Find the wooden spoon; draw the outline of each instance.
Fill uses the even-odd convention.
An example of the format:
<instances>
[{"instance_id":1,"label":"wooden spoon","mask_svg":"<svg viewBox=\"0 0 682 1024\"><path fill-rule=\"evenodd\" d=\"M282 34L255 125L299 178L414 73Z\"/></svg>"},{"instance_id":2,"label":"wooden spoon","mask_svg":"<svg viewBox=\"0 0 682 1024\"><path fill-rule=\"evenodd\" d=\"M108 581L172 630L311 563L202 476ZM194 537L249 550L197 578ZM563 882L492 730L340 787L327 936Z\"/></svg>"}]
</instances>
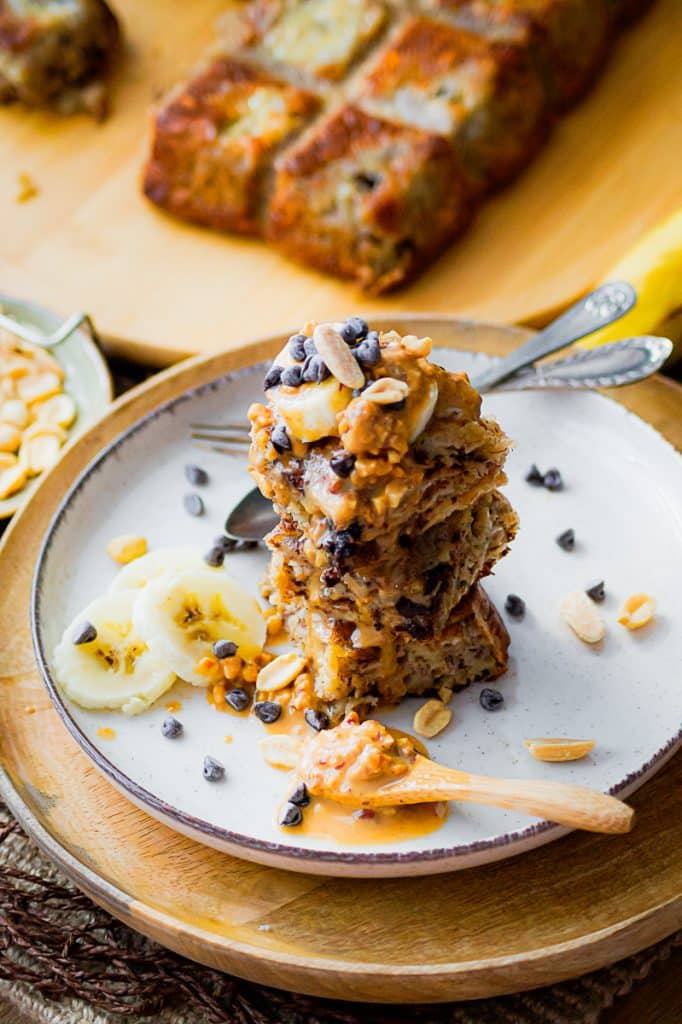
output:
<instances>
[{"instance_id":1,"label":"wooden spoon","mask_svg":"<svg viewBox=\"0 0 682 1024\"><path fill-rule=\"evenodd\" d=\"M337 788L315 795L323 795L337 802L366 807L391 806L454 800L493 805L547 819L569 827L604 833L625 833L631 831L635 811L617 798L581 786L551 781L506 779L476 775L443 766L417 754L405 775L384 784L365 785L354 792Z\"/></svg>"}]
</instances>

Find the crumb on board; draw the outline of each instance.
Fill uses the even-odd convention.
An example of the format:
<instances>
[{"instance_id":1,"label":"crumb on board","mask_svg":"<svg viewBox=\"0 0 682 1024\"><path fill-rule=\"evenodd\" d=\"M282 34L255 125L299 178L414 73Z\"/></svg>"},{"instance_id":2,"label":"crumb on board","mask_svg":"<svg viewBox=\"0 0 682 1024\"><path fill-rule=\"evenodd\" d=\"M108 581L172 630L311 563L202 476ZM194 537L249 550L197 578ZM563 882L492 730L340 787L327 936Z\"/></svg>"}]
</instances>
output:
<instances>
[{"instance_id":1,"label":"crumb on board","mask_svg":"<svg viewBox=\"0 0 682 1024\"><path fill-rule=\"evenodd\" d=\"M18 176L18 187L16 195L16 199L17 203L26 203L39 195L39 189L35 181L28 172L20 172Z\"/></svg>"}]
</instances>

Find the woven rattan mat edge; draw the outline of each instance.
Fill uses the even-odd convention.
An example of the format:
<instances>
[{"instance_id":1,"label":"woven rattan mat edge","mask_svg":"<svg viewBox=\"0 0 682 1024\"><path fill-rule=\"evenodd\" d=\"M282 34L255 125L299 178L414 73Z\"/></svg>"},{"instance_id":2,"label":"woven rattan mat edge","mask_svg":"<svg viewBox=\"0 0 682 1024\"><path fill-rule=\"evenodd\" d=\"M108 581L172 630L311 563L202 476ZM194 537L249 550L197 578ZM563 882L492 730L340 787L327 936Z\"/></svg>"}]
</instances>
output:
<instances>
[{"instance_id":1,"label":"woven rattan mat edge","mask_svg":"<svg viewBox=\"0 0 682 1024\"><path fill-rule=\"evenodd\" d=\"M108 915L75 889L19 828L0 803L0 998L31 1021L43 1024L122 1024L123 1020L163 1024L405 1024L597 1024L603 1011L668 958L676 946L682 946L682 932L622 962L575 980L526 993L475 1002L408 1008L367 1006L312 999L262 987L209 970L149 942Z\"/></svg>"}]
</instances>

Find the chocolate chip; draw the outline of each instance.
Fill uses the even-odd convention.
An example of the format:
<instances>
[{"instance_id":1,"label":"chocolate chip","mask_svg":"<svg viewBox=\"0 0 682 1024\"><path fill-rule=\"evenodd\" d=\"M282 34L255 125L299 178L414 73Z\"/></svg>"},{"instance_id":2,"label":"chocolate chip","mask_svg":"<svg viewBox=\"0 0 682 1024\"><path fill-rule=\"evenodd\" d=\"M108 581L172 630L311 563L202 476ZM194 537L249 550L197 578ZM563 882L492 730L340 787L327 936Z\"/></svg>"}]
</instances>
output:
<instances>
[{"instance_id":1,"label":"chocolate chip","mask_svg":"<svg viewBox=\"0 0 682 1024\"><path fill-rule=\"evenodd\" d=\"M208 566L216 568L220 567L223 565L225 557L225 552L222 547L214 546L204 555L204 561Z\"/></svg>"},{"instance_id":2,"label":"chocolate chip","mask_svg":"<svg viewBox=\"0 0 682 1024\"><path fill-rule=\"evenodd\" d=\"M533 464L530 468L525 477L525 481L535 486L542 486L544 481L543 475L536 464Z\"/></svg>"},{"instance_id":3,"label":"chocolate chip","mask_svg":"<svg viewBox=\"0 0 682 1024\"><path fill-rule=\"evenodd\" d=\"M563 481L560 471L556 468L550 468L544 475L543 480L543 484L545 488L551 491L560 491L563 487Z\"/></svg>"},{"instance_id":4,"label":"chocolate chip","mask_svg":"<svg viewBox=\"0 0 682 1024\"><path fill-rule=\"evenodd\" d=\"M317 349L316 344L313 338L311 336L305 340L304 347L305 355L309 357L317 354Z\"/></svg>"},{"instance_id":5,"label":"chocolate chip","mask_svg":"<svg viewBox=\"0 0 682 1024\"><path fill-rule=\"evenodd\" d=\"M305 783L301 782L295 789L288 799L289 803L302 808L309 806L311 799L309 792Z\"/></svg>"},{"instance_id":6,"label":"chocolate chip","mask_svg":"<svg viewBox=\"0 0 682 1024\"><path fill-rule=\"evenodd\" d=\"M333 471L339 478L348 478L352 472L356 462L356 456L350 452L342 451L333 454L330 458L330 466Z\"/></svg>"},{"instance_id":7,"label":"chocolate chip","mask_svg":"<svg viewBox=\"0 0 682 1024\"><path fill-rule=\"evenodd\" d=\"M202 498L197 493L189 493L183 496L183 504L186 511L191 515L195 517L203 516L205 508Z\"/></svg>"},{"instance_id":8,"label":"chocolate chip","mask_svg":"<svg viewBox=\"0 0 682 1024\"><path fill-rule=\"evenodd\" d=\"M281 454L286 451L290 451L292 447L291 440L285 427L281 424L277 424L272 429L270 437L271 442L276 451Z\"/></svg>"},{"instance_id":9,"label":"chocolate chip","mask_svg":"<svg viewBox=\"0 0 682 1024\"><path fill-rule=\"evenodd\" d=\"M367 367L372 367L377 365L381 359L381 352L378 333L372 330L367 336L355 349L353 353L360 365Z\"/></svg>"},{"instance_id":10,"label":"chocolate chip","mask_svg":"<svg viewBox=\"0 0 682 1024\"><path fill-rule=\"evenodd\" d=\"M602 580L590 584L586 589L586 594L594 601L598 603L605 601L605 582Z\"/></svg>"},{"instance_id":11,"label":"chocolate chip","mask_svg":"<svg viewBox=\"0 0 682 1024\"><path fill-rule=\"evenodd\" d=\"M359 172L353 175L354 180L361 189L365 191L372 191L377 187L381 180L381 176L378 174L370 172Z\"/></svg>"},{"instance_id":12,"label":"chocolate chip","mask_svg":"<svg viewBox=\"0 0 682 1024\"><path fill-rule=\"evenodd\" d=\"M346 343L352 345L367 335L368 331L368 325L361 317L353 316L348 319L342 327L340 333Z\"/></svg>"},{"instance_id":13,"label":"chocolate chip","mask_svg":"<svg viewBox=\"0 0 682 1024\"><path fill-rule=\"evenodd\" d=\"M226 554L232 551L236 548L238 542L235 538L222 534L215 537L213 541L213 547L222 549L221 550Z\"/></svg>"},{"instance_id":14,"label":"chocolate chip","mask_svg":"<svg viewBox=\"0 0 682 1024\"><path fill-rule=\"evenodd\" d=\"M574 550L575 544L575 532L571 527L561 533L556 539L556 543L565 551L570 551Z\"/></svg>"},{"instance_id":15,"label":"chocolate chip","mask_svg":"<svg viewBox=\"0 0 682 1024\"><path fill-rule=\"evenodd\" d=\"M509 594L506 599L505 604L505 610L512 618L521 619L525 616L526 605L522 598L514 594Z\"/></svg>"},{"instance_id":16,"label":"chocolate chip","mask_svg":"<svg viewBox=\"0 0 682 1024\"><path fill-rule=\"evenodd\" d=\"M294 361L298 363L303 362L306 356L305 348L306 336L301 333L290 336L288 343L288 352Z\"/></svg>"},{"instance_id":17,"label":"chocolate chip","mask_svg":"<svg viewBox=\"0 0 682 1024\"><path fill-rule=\"evenodd\" d=\"M225 775L225 768L221 763L212 757L208 755L204 757L202 773L205 780L211 782L221 781Z\"/></svg>"},{"instance_id":18,"label":"chocolate chip","mask_svg":"<svg viewBox=\"0 0 682 1024\"><path fill-rule=\"evenodd\" d=\"M334 587L341 581L341 575L337 572L330 568L326 569L320 576L322 584L326 587Z\"/></svg>"},{"instance_id":19,"label":"chocolate chip","mask_svg":"<svg viewBox=\"0 0 682 1024\"><path fill-rule=\"evenodd\" d=\"M280 825L287 827L295 827L301 824L303 820L303 816L301 808L290 802L286 804L284 809L280 816L279 821Z\"/></svg>"},{"instance_id":20,"label":"chocolate chip","mask_svg":"<svg viewBox=\"0 0 682 1024\"><path fill-rule=\"evenodd\" d=\"M219 640L214 643L212 648L214 656L220 660L222 660L234 656L237 652L238 648L236 643L228 640Z\"/></svg>"},{"instance_id":21,"label":"chocolate chip","mask_svg":"<svg viewBox=\"0 0 682 1024\"><path fill-rule=\"evenodd\" d=\"M479 699L480 705L487 711L495 711L500 709L504 703L504 695L498 691L492 688L485 688L480 692Z\"/></svg>"},{"instance_id":22,"label":"chocolate chip","mask_svg":"<svg viewBox=\"0 0 682 1024\"><path fill-rule=\"evenodd\" d=\"M163 736L170 739L174 739L180 737L184 731L182 723L171 715L163 720L161 731Z\"/></svg>"},{"instance_id":23,"label":"chocolate chip","mask_svg":"<svg viewBox=\"0 0 682 1024\"><path fill-rule=\"evenodd\" d=\"M352 525L351 527L337 531L330 531L323 540L321 545L328 555L332 557L344 558L349 556L353 552L354 542L357 536Z\"/></svg>"},{"instance_id":24,"label":"chocolate chip","mask_svg":"<svg viewBox=\"0 0 682 1024\"><path fill-rule=\"evenodd\" d=\"M236 711L240 712L246 709L251 701L248 694L243 688L234 688L226 693L226 702Z\"/></svg>"},{"instance_id":25,"label":"chocolate chip","mask_svg":"<svg viewBox=\"0 0 682 1024\"><path fill-rule=\"evenodd\" d=\"M314 355L309 357L303 367L302 380L305 383L320 383L330 376L330 372L322 359L319 355Z\"/></svg>"},{"instance_id":26,"label":"chocolate chip","mask_svg":"<svg viewBox=\"0 0 682 1024\"><path fill-rule=\"evenodd\" d=\"M206 486L209 482L209 474L202 468L193 464L189 464L185 466L185 476L189 483L195 486Z\"/></svg>"},{"instance_id":27,"label":"chocolate chip","mask_svg":"<svg viewBox=\"0 0 682 1024\"><path fill-rule=\"evenodd\" d=\"M263 387L265 391L280 384L283 368L277 364L273 364L265 378Z\"/></svg>"},{"instance_id":28,"label":"chocolate chip","mask_svg":"<svg viewBox=\"0 0 682 1024\"><path fill-rule=\"evenodd\" d=\"M406 404L406 399L403 398L395 402L383 405L384 410L389 411L404 411Z\"/></svg>"},{"instance_id":29,"label":"chocolate chip","mask_svg":"<svg viewBox=\"0 0 682 1024\"><path fill-rule=\"evenodd\" d=\"M83 622L76 630L73 635L72 640L74 645L81 645L92 642L96 639L98 635L96 627L91 622Z\"/></svg>"},{"instance_id":30,"label":"chocolate chip","mask_svg":"<svg viewBox=\"0 0 682 1024\"><path fill-rule=\"evenodd\" d=\"M303 373L303 367L299 364L295 364L285 369L282 374L281 379L281 384L287 386L296 388L302 383Z\"/></svg>"},{"instance_id":31,"label":"chocolate chip","mask_svg":"<svg viewBox=\"0 0 682 1024\"><path fill-rule=\"evenodd\" d=\"M399 614L404 618L412 618L428 612L428 608L424 605L416 602L406 597L402 596L397 600L395 607Z\"/></svg>"},{"instance_id":32,"label":"chocolate chip","mask_svg":"<svg viewBox=\"0 0 682 1024\"><path fill-rule=\"evenodd\" d=\"M259 701L254 704L254 712L259 719L265 724L271 724L277 721L281 717L282 707L278 702L272 701Z\"/></svg>"},{"instance_id":33,"label":"chocolate chip","mask_svg":"<svg viewBox=\"0 0 682 1024\"><path fill-rule=\"evenodd\" d=\"M312 708L305 709L304 717L307 724L316 731L322 731L328 729L330 725L329 717L325 712Z\"/></svg>"}]
</instances>

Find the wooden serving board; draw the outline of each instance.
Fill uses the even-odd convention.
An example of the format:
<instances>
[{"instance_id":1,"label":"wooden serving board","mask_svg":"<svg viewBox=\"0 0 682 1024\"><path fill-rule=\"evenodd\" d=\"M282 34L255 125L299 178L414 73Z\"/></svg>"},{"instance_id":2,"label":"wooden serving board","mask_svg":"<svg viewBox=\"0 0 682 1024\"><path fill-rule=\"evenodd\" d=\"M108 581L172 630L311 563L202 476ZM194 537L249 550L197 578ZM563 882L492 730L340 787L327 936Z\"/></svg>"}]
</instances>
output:
<instances>
[{"instance_id":1,"label":"wooden serving board","mask_svg":"<svg viewBox=\"0 0 682 1024\"><path fill-rule=\"evenodd\" d=\"M16 109L0 110L0 289L68 313L83 308L89 311L114 348L162 366L190 353L220 350L286 327L298 327L302 316L323 318L359 310L455 313L504 322L537 322L596 283L642 233L682 203L682 63L679 52L682 12L679 0L659 0L645 17L618 40L608 67L588 98L558 125L545 149L517 182L486 204L469 233L408 290L379 300L369 299L353 287L296 267L261 242L219 235L172 221L140 196L139 178L147 142L148 109L155 98L186 74L213 36L213 24L224 0L181 5L170 0L113 0L123 21L129 45L114 93L112 117L100 127L84 116L67 120ZM39 196L24 205L14 201L19 173L28 172L39 187Z\"/></svg>"},{"instance_id":2,"label":"wooden serving board","mask_svg":"<svg viewBox=\"0 0 682 1024\"><path fill-rule=\"evenodd\" d=\"M275 351L278 339L195 361L162 374L117 402L105 419L72 445L6 534L0 557L0 620L4 624L0 655L0 794L26 829L85 892L132 927L191 958L265 984L333 998L403 1003L485 997L551 983L617 961L682 927L682 818L679 813L682 758L677 757L631 798L639 817L633 833L620 838L577 833L517 858L453 874L398 880L345 880L292 874L237 860L171 832L132 805L99 774L65 730L45 691L30 645L29 606L32 572L44 532L67 486L104 444L160 403ZM651 423L682 449L682 388L660 378L617 392L618 399ZM418 323L397 319L404 332L429 330L438 345L446 345L454 332L452 319ZM471 345L492 350L485 326L471 328Z\"/></svg>"}]
</instances>

